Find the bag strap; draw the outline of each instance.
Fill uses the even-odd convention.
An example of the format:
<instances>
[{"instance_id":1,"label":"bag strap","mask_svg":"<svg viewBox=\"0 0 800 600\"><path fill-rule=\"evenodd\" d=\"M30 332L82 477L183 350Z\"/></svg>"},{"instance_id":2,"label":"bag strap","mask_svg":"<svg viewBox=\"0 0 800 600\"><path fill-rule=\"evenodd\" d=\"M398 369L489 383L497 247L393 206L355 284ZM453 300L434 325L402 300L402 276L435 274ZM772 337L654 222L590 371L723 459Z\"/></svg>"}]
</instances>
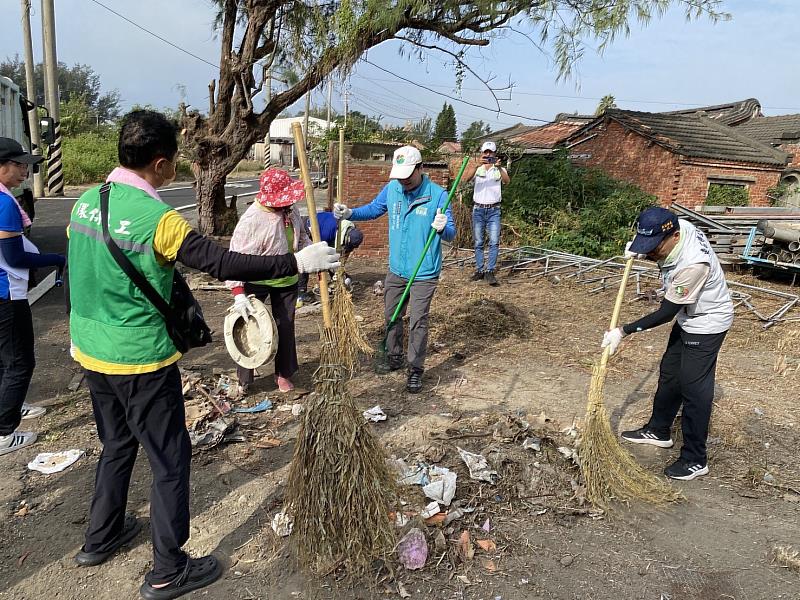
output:
<instances>
[{"instance_id":1,"label":"bag strap","mask_svg":"<svg viewBox=\"0 0 800 600\"><path fill-rule=\"evenodd\" d=\"M168 323L174 325L178 320L173 309L133 264L110 236L108 223L109 199L111 184L107 182L100 187L100 205L103 239L111 254L118 265L145 296L163 316Z\"/></svg>"}]
</instances>

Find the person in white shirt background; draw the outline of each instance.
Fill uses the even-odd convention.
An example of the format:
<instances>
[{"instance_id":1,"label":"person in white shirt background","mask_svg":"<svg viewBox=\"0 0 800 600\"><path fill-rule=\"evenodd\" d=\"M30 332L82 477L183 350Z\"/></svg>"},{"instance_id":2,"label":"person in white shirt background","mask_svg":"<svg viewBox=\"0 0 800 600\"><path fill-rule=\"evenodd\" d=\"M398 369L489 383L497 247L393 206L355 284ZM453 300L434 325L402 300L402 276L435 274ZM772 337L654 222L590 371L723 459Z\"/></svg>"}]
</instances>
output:
<instances>
[{"instance_id":1,"label":"person in white shirt background","mask_svg":"<svg viewBox=\"0 0 800 600\"><path fill-rule=\"evenodd\" d=\"M490 285L494 286L498 285L494 272L496 267L501 231L501 186L511 182L506 168L498 162L496 143L488 140L482 144L480 151L480 161L467 167L463 176L465 183L474 180L473 205L472 217L476 268L471 280L476 281L483 279ZM484 243L488 232L489 242L488 257L484 263Z\"/></svg>"}]
</instances>

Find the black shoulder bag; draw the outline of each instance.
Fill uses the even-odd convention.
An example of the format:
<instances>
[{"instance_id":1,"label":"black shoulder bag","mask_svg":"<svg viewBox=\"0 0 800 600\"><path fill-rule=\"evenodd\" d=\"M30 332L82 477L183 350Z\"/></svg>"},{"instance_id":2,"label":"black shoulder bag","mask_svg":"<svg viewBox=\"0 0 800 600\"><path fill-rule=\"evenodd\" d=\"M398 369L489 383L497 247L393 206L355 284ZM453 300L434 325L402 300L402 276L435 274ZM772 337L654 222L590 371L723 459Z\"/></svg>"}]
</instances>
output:
<instances>
[{"instance_id":1,"label":"black shoulder bag","mask_svg":"<svg viewBox=\"0 0 800 600\"><path fill-rule=\"evenodd\" d=\"M169 335L179 352L185 353L191 348L204 346L212 341L211 331L204 319L201 308L185 281L176 268L173 272L173 279L170 303L167 303L164 299L130 261L110 236L108 222L110 183L105 183L100 189L100 203L103 239L117 264L162 315Z\"/></svg>"}]
</instances>

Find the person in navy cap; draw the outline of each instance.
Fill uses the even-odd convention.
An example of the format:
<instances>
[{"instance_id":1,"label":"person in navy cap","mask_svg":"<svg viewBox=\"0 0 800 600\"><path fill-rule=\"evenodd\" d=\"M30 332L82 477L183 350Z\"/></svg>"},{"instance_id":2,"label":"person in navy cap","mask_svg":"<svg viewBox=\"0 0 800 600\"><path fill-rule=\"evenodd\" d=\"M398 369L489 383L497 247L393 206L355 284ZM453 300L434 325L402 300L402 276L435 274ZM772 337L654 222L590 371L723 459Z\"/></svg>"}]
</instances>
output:
<instances>
[{"instance_id":1,"label":"person in navy cap","mask_svg":"<svg viewBox=\"0 0 800 600\"><path fill-rule=\"evenodd\" d=\"M622 432L621 437L628 442L653 445L662 448L672 448L671 428L679 410L683 405L682 420L683 446L678 460L665 469L665 474L672 479L690 480L708 473L706 443L714 394L717 357L725 337L733 321L734 308L722 268L704 233L665 208L649 207L638 216L635 239L626 247L626 255L657 262L661 271L665 294L658 310L636 321L606 332L602 344L614 353L625 336L669 323L677 317L660 364L660 373L651 416L647 424L636 430Z\"/></svg>"}]
</instances>

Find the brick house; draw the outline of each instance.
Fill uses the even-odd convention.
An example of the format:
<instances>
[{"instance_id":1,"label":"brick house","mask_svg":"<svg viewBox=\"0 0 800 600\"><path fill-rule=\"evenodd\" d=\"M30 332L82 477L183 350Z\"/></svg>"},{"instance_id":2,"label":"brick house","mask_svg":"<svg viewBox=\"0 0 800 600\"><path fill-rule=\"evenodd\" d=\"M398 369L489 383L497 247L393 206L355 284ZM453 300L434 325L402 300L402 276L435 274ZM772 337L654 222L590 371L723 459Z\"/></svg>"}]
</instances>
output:
<instances>
[{"instance_id":1,"label":"brick house","mask_svg":"<svg viewBox=\"0 0 800 600\"><path fill-rule=\"evenodd\" d=\"M789 154L791 160L781 175L781 182L789 186L788 192L784 199L787 205L800 207L800 114L754 118L736 127L737 131Z\"/></svg>"},{"instance_id":2,"label":"brick house","mask_svg":"<svg viewBox=\"0 0 800 600\"><path fill-rule=\"evenodd\" d=\"M706 112L650 113L614 109L606 112L574 133L564 142L574 163L601 169L616 178L634 183L645 191L656 196L665 207L676 202L692 207L702 205L711 186L734 186L748 189L751 206L769 206L767 191L777 185L789 159L786 153L739 132L741 127L728 127L719 111L716 119L709 118ZM755 109L743 111L752 119Z\"/></svg>"},{"instance_id":3,"label":"brick house","mask_svg":"<svg viewBox=\"0 0 800 600\"><path fill-rule=\"evenodd\" d=\"M488 134L478 139L479 143L489 140L498 143L502 142L522 149L525 154L551 154L567 138L576 131L594 119L590 116L562 113L558 113L553 122L538 126L528 126L520 123L509 128Z\"/></svg>"},{"instance_id":4,"label":"brick house","mask_svg":"<svg viewBox=\"0 0 800 600\"><path fill-rule=\"evenodd\" d=\"M389 181L393 153L402 144L370 143L344 143L344 156L343 197L345 203L352 208L362 206L372 201ZM387 216L372 221L358 222L358 227L364 234L364 241L356 253L361 256L378 257L388 256L388 223ZM338 171L338 143L332 142L329 148L329 155L328 171L331 175L328 191L328 209L332 209L336 191L336 175ZM424 162L423 167L424 171L434 182L447 188L451 179L446 162Z\"/></svg>"}]
</instances>

